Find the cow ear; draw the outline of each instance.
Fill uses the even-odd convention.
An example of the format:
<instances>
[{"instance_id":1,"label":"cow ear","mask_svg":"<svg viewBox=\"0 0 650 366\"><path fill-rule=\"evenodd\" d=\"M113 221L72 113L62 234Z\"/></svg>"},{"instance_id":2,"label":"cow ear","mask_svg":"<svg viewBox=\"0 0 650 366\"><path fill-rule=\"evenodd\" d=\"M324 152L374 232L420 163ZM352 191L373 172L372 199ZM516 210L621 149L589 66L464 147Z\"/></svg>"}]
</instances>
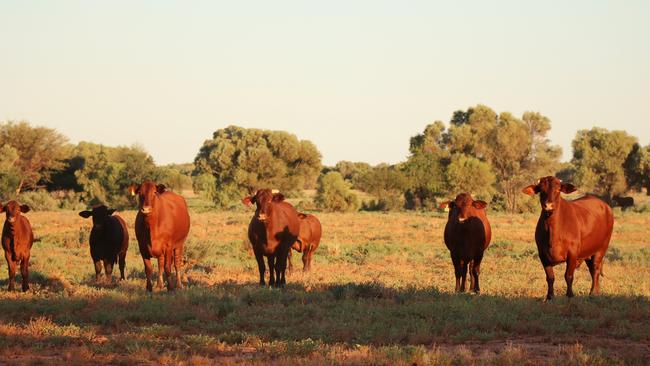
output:
<instances>
[{"instance_id":1,"label":"cow ear","mask_svg":"<svg viewBox=\"0 0 650 366\"><path fill-rule=\"evenodd\" d=\"M281 193L275 193L273 196L272 201L275 202L281 202L285 200L285 196Z\"/></svg>"},{"instance_id":2,"label":"cow ear","mask_svg":"<svg viewBox=\"0 0 650 366\"><path fill-rule=\"evenodd\" d=\"M131 196L135 196L138 192L139 194L140 185L136 184L131 184L128 188L128 190Z\"/></svg>"},{"instance_id":3,"label":"cow ear","mask_svg":"<svg viewBox=\"0 0 650 366\"><path fill-rule=\"evenodd\" d=\"M569 183L562 183L561 186L560 191L566 194L568 194L576 191L577 190L575 186Z\"/></svg>"},{"instance_id":4,"label":"cow ear","mask_svg":"<svg viewBox=\"0 0 650 366\"><path fill-rule=\"evenodd\" d=\"M160 193L160 194L165 192L166 190L166 186L163 184L158 184L156 187L158 193Z\"/></svg>"},{"instance_id":5,"label":"cow ear","mask_svg":"<svg viewBox=\"0 0 650 366\"><path fill-rule=\"evenodd\" d=\"M4 212L5 210L5 206L0 203L0 213Z\"/></svg>"},{"instance_id":6,"label":"cow ear","mask_svg":"<svg viewBox=\"0 0 650 366\"><path fill-rule=\"evenodd\" d=\"M20 206L20 210L22 213L26 213L30 211L30 207L27 205L24 204Z\"/></svg>"},{"instance_id":7,"label":"cow ear","mask_svg":"<svg viewBox=\"0 0 650 366\"><path fill-rule=\"evenodd\" d=\"M474 207L478 209L484 209L487 205L488 204L484 201L480 200L473 202L473 207Z\"/></svg>"},{"instance_id":8,"label":"cow ear","mask_svg":"<svg viewBox=\"0 0 650 366\"><path fill-rule=\"evenodd\" d=\"M445 202L441 202L439 206L440 209L445 209L450 205L450 201L443 201Z\"/></svg>"},{"instance_id":9,"label":"cow ear","mask_svg":"<svg viewBox=\"0 0 650 366\"><path fill-rule=\"evenodd\" d=\"M83 211L79 212L79 216L80 216L84 218L88 218L92 216L92 211L91 211L85 210L87 211Z\"/></svg>"},{"instance_id":10,"label":"cow ear","mask_svg":"<svg viewBox=\"0 0 650 366\"><path fill-rule=\"evenodd\" d=\"M529 196L533 196L540 191L537 185L530 185L521 190L523 193L529 195Z\"/></svg>"},{"instance_id":11,"label":"cow ear","mask_svg":"<svg viewBox=\"0 0 650 366\"><path fill-rule=\"evenodd\" d=\"M108 216L110 216L117 210L115 209L108 209L107 212Z\"/></svg>"},{"instance_id":12,"label":"cow ear","mask_svg":"<svg viewBox=\"0 0 650 366\"><path fill-rule=\"evenodd\" d=\"M248 206L252 205L254 202L254 197L250 196L249 196L242 198L242 203Z\"/></svg>"}]
</instances>

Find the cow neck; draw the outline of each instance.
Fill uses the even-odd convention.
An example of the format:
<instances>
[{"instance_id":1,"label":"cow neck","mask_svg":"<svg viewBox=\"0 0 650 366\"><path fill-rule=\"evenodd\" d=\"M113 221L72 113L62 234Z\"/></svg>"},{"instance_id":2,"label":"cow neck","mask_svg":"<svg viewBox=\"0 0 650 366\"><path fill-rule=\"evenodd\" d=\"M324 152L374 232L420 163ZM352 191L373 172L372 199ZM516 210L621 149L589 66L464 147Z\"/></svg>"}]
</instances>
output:
<instances>
[{"instance_id":1,"label":"cow neck","mask_svg":"<svg viewBox=\"0 0 650 366\"><path fill-rule=\"evenodd\" d=\"M545 227L549 234L549 246L552 246L555 241L560 239L561 233L564 232L561 227L563 222L562 218L562 214L565 208L565 206L568 202L561 197L558 201L556 206L551 214L549 214L545 211L541 212L545 219Z\"/></svg>"}]
</instances>

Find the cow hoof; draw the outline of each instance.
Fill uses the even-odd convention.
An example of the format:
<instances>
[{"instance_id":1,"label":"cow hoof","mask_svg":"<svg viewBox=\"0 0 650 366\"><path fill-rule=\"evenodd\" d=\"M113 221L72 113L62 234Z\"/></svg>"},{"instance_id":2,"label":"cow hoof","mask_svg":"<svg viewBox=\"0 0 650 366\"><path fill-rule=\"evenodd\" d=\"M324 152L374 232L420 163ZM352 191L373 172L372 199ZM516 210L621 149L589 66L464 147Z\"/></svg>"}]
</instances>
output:
<instances>
[{"instance_id":1,"label":"cow hoof","mask_svg":"<svg viewBox=\"0 0 650 366\"><path fill-rule=\"evenodd\" d=\"M28 284L27 286L23 286L22 289L23 292L27 292L30 288Z\"/></svg>"},{"instance_id":2,"label":"cow hoof","mask_svg":"<svg viewBox=\"0 0 650 366\"><path fill-rule=\"evenodd\" d=\"M151 285L147 285L146 287L146 291L150 293L153 291L153 287Z\"/></svg>"}]
</instances>

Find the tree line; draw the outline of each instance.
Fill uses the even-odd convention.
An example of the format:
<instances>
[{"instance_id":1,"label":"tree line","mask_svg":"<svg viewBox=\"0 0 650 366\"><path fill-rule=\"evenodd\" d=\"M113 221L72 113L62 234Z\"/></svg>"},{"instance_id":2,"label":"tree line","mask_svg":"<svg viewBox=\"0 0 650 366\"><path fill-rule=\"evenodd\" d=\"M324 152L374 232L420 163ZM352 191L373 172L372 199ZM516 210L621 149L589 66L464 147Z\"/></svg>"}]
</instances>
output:
<instances>
[{"instance_id":1,"label":"tree line","mask_svg":"<svg viewBox=\"0 0 650 366\"><path fill-rule=\"evenodd\" d=\"M637 138L622 131L610 131L598 127L578 131L572 143L573 156L570 162L560 163L562 149L548 140L551 120L539 112L525 112L520 117L508 112L497 113L487 106L478 105L464 110L455 111L447 123L436 121L424 127L422 132L410 138L408 159L397 164L381 164L374 166L364 162L341 161L334 166L322 166L320 153L314 144L287 132L244 128L232 126L216 130L201 146L193 163L157 166L151 156L140 146L106 146L89 142L70 144L65 136L52 129L33 126L24 121L0 123L0 196L5 200L16 197L38 209L75 209L103 203L120 208L131 206L125 191L129 184L149 178L176 190L192 189L220 208L237 207L241 198L262 187L281 189L289 197L300 197L304 189L317 191L313 201L302 202L303 208L334 211L371 210L432 210L443 200L453 198L457 192L470 192L477 198L489 202L492 209L513 212L533 211L538 204L520 193L520 188L542 176L555 175L572 182L584 191L598 194L609 202L613 196L633 190L648 192L650 187L650 146L641 146Z\"/></svg>"}]
</instances>

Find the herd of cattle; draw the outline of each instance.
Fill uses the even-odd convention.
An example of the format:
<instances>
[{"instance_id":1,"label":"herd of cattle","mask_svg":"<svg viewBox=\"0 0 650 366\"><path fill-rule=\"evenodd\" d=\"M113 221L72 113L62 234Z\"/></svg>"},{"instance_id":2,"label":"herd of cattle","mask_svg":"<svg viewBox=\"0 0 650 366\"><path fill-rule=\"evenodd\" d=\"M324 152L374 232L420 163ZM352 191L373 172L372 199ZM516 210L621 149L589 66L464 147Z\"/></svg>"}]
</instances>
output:
<instances>
[{"instance_id":1,"label":"herd of cattle","mask_svg":"<svg viewBox=\"0 0 650 366\"><path fill-rule=\"evenodd\" d=\"M533 196L539 195L541 210L535 233L539 257L544 268L548 285L547 300L553 299L554 265L566 263L567 296L573 296L572 284L575 269L585 260L592 278L591 294L599 294L599 277L602 272L602 265L613 230L613 216L611 208L598 197L590 195L571 201L565 200L559 193L573 193L577 188L554 177L543 177L535 184L524 188L523 193ZM285 272L291 257L291 249L302 252L303 270L310 271L313 254L320 242L322 231L320 221L313 215L299 213L278 191L262 189L242 200L245 205L256 205L256 210L249 224L248 233L259 269L259 284L265 286L265 256L269 269L269 286L281 287L286 284ZM146 291L153 291L151 258L158 259L157 288L163 288L163 271L169 291L182 287L180 271L184 243L189 232L190 218L187 205L183 197L167 190L164 185L146 181L141 184L129 186L130 193L138 198L139 209L135 221L135 231L146 274ZM484 252L490 244L492 234L486 211L487 202L472 199L471 194L461 193L455 200L443 203L441 208L448 208L448 219L444 232L444 241L450 252L455 272L457 293L465 291L468 268L470 275L470 290L479 293L480 266ZM126 222L106 206L101 205L79 213L82 218L92 218L93 224L90 235L90 252L95 267L96 279L100 278L103 266L105 274L110 279L114 264L119 262L120 278L124 280L125 260L129 240ZM14 291L17 264L20 264L23 291L29 290L29 261L33 238L31 225L23 213L29 212L30 208L13 200L0 208L6 215L1 239L9 272L9 290ZM172 263L176 272L175 282L172 279Z\"/></svg>"}]
</instances>

